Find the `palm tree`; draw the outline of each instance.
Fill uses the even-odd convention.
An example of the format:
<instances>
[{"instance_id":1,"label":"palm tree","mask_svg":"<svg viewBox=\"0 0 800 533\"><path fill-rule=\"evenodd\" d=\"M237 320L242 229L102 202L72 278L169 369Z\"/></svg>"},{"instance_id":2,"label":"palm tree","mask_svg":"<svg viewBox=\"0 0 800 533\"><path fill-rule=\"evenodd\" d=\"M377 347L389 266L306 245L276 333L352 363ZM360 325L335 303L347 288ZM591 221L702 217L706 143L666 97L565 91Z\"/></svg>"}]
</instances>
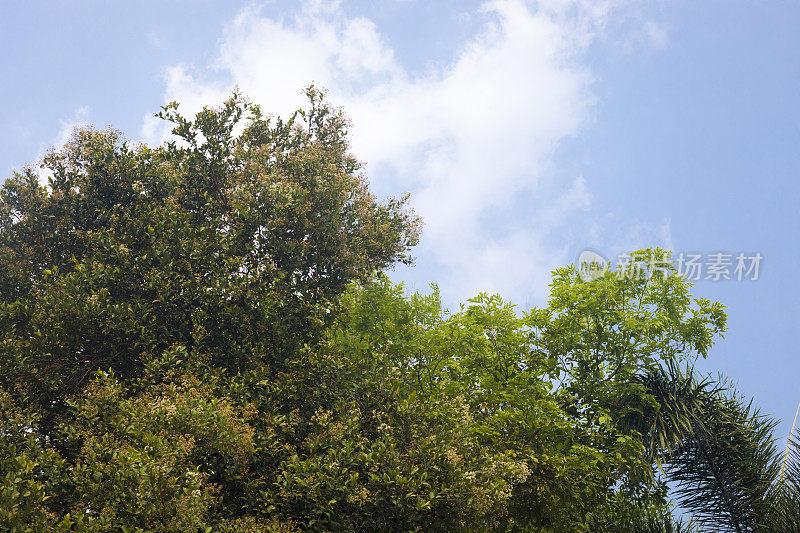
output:
<instances>
[{"instance_id":1,"label":"palm tree","mask_svg":"<svg viewBox=\"0 0 800 533\"><path fill-rule=\"evenodd\" d=\"M736 393L726 380L699 379L691 368L683 370L673 363L636 377L641 394L630 394L619 400L618 411L624 413L619 425L627 431L635 431L643 437L649 458L664 472L674 488L679 506L692 516L693 529L699 531L800 533L800 441L790 440L785 472L781 476L781 465L785 458L778 450L773 432L777 421L760 412ZM653 526L649 531L669 531L669 525Z\"/></svg>"}]
</instances>

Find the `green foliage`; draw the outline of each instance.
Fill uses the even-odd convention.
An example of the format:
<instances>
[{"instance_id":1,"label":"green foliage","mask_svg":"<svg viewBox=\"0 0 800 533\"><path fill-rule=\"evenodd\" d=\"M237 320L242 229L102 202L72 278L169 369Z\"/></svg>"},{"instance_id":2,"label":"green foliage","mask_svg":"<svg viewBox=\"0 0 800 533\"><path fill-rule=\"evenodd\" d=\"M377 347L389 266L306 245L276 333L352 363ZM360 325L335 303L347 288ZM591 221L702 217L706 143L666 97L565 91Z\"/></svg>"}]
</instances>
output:
<instances>
[{"instance_id":1,"label":"green foliage","mask_svg":"<svg viewBox=\"0 0 800 533\"><path fill-rule=\"evenodd\" d=\"M374 271L408 259L407 251L417 240L419 222L401 199L380 203L371 195L356 159L348 153L345 118L312 87L308 91L311 107L285 121L267 118L236 94L218 110L205 109L192 121L177 113L177 104L167 105L159 116L174 123L175 140L157 148L130 145L115 131L79 130L62 150L46 155L42 165L51 175L46 188L30 168L5 181L0 198L0 381L13 405L24 405L32 414L23 430L28 448L15 443L1 472L10 479L8 510L32 505L46 485L20 491L19 483L46 483L26 458L57 452L67 463L51 481L65 488L38 517L54 516L111 530L121 527L183 531L201 527L209 517L222 524L228 509L241 510L251 462L260 460L247 422L257 415L254 404L265 390L259 383L276 382L304 346L315 346L336 314L338 297L352 280L366 280ZM283 528L276 521L258 519L246 527ZM38 519L15 510L16 520L33 525Z\"/></svg>"},{"instance_id":2,"label":"green foliage","mask_svg":"<svg viewBox=\"0 0 800 533\"><path fill-rule=\"evenodd\" d=\"M632 253L628 264L616 271L607 271L595 279L583 283L579 269L572 265L555 270L548 308L533 312L539 342L546 353L557 358L562 380L569 392L579 397L595 399L600 407L613 397L638 373L654 369L660 362L669 363L707 355L716 337L726 331L726 315L721 303L692 298L689 293L689 283L678 275L673 265L667 262L670 253L660 249L647 249Z\"/></svg>"},{"instance_id":3,"label":"green foliage","mask_svg":"<svg viewBox=\"0 0 800 533\"><path fill-rule=\"evenodd\" d=\"M344 311L329 333L329 343L313 366L327 371L313 380L324 385L320 400L323 405L341 405L341 413L357 413L360 432L371 444L387 437L380 430L404 429L391 436L411 466L429 474L429 483L441 483L432 494L452 494L459 478L438 479L429 473L444 470L416 462L422 458L451 457L476 491L482 486L500 491L479 496L464 492L463 501L482 501L480 508L453 509L439 505L434 517L465 517L454 530L477 524L476 529L569 531L594 530L599 523L620 522L625 514L642 514L642 508L630 505L628 495L618 490L618 484L631 470L644 468L642 447L636 436L616 432L608 420L602 427L587 426L581 417L572 416L567 409L575 405L563 389L552 389L557 359L549 356L538 342L536 312L520 318L511 306L496 297L480 295L454 315L442 311L436 287L429 296L405 296L401 288L380 277L370 285L356 286L343 300ZM639 487L639 501L656 513L666 511L663 486ZM436 445L417 458L415 448L435 438ZM379 530L392 526L392 521L374 524ZM385 512L392 507L385 502L379 507ZM343 528L342 524L327 524L332 529ZM307 452L316 462L320 454ZM329 461L342 465L340 456ZM414 523L399 522L407 529ZM429 515L422 523L432 524ZM344 442L334 448L344 450Z\"/></svg>"},{"instance_id":4,"label":"green foliage","mask_svg":"<svg viewBox=\"0 0 800 533\"><path fill-rule=\"evenodd\" d=\"M20 408L8 393L0 388L0 529L16 533L44 531L55 526L59 516L53 511L52 502L62 490L59 484L67 465L58 453L46 445L31 428L37 424L36 416Z\"/></svg>"},{"instance_id":5,"label":"green foliage","mask_svg":"<svg viewBox=\"0 0 800 533\"><path fill-rule=\"evenodd\" d=\"M142 390L137 394L130 394L113 375L100 374L85 390L83 397L75 406L76 420L65 428L81 446L72 479L77 497L73 513L91 516L112 531L124 525L150 531L184 531L195 530L205 525L209 510L219 490L211 481L219 470L241 471L253 450L253 430L246 422L255 413L233 406L226 398L216 396L211 388L191 372L167 372L160 383Z\"/></svg>"},{"instance_id":6,"label":"green foliage","mask_svg":"<svg viewBox=\"0 0 800 533\"><path fill-rule=\"evenodd\" d=\"M675 371L679 364L706 355L727 324L722 304L690 297L689 284L665 263L665 250L636 251L628 268L584 280L578 267L556 270L547 306L521 313L498 296L481 294L451 313L443 308L435 285L429 295L407 294L380 272L409 257L421 225L402 199L377 202L347 145L347 119L311 86L308 107L286 120L268 118L236 93L219 109L205 109L189 120L171 103L158 115L174 124L174 139L159 147L133 146L114 131L81 130L42 163L51 176L45 188L31 168L6 181L0 195L0 526L9 531L235 532L362 531L677 532L709 527L777 531L797 530L798 460L790 462L785 480L775 479L776 453L771 443L772 423L717 384ZM677 481L682 505L697 515L689 525L673 520L666 481Z\"/></svg>"},{"instance_id":7,"label":"green foliage","mask_svg":"<svg viewBox=\"0 0 800 533\"><path fill-rule=\"evenodd\" d=\"M95 370L111 368L124 380L141 372L143 356L159 355L175 342L185 345L193 355L208 354L214 366L236 370L272 365L277 367L301 345L314 340L328 321L337 296L353 279L361 279L403 257L417 238L417 220L405 210L403 199L380 205L369 192L356 160L346 152L344 118L321 101L319 93L309 88L314 107L305 124L298 114L287 122L266 120L236 94L219 110L204 109L193 122L176 114L177 103L166 106L161 116L173 122L178 139L156 149L129 145L114 131L79 130L63 150L46 156L43 166L52 172L49 189L41 186L31 168L6 181L0 196L0 322L4 385L27 384L26 394L49 412L54 401L61 408L65 397L80 391ZM233 130L249 110L243 133L236 137Z\"/></svg>"}]
</instances>

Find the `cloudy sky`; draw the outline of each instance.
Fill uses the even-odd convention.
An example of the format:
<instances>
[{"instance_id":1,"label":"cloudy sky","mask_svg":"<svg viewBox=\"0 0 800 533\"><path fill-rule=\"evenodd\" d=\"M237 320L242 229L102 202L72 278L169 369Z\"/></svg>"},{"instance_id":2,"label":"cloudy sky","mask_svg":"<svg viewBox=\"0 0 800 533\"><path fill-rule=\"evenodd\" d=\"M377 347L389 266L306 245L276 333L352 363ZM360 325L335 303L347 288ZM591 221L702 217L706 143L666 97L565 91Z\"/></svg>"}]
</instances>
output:
<instances>
[{"instance_id":1,"label":"cloudy sky","mask_svg":"<svg viewBox=\"0 0 800 533\"><path fill-rule=\"evenodd\" d=\"M524 308L545 303L550 269L576 260L581 250L592 249L608 257L649 244L689 254L731 254L731 280L699 280L694 292L729 305L731 331L713 352L707 368L722 370L767 411L783 418L786 432L800 396L797 342L800 184L800 3L787 1L546 0L349 2L163 1L112 2L73 0L0 4L0 92L5 108L0 117L0 180L67 139L74 125L112 125L133 140L160 143L168 132L152 115L165 101L179 100L185 113L221 102L234 84L266 110L284 116L303 103L302 88L312 82L327 88L332 102L343 107L353 121L352 146L380 197L412 192L412 204L427 224L414 267L394 270L393 277L420 291L436 281L451 308L480 291L498 292ZM734 279L735 256L762 254L758 279Z\"/></svg>"}]
</instances>

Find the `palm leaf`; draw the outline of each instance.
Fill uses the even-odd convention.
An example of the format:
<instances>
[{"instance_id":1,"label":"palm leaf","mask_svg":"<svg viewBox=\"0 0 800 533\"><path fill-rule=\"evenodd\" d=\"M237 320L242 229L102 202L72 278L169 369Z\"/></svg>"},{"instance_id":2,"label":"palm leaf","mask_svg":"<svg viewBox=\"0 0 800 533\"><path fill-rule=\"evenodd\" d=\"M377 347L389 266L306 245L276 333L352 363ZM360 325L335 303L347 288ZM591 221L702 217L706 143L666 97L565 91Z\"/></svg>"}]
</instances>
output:
<instances>
[{"instance_id":1,"label":"palm leaf","mask_svg":"<svg viewBox=\"0 0 800 533\"><path fill-rule=\"evenodd\" d=\"M776 489L778 485L779 463L772 432L777 422L763 415L749 403L743 401L726 380L698 379L691 367L683 371L676 365L662 366L636 379L643 393L620 399L625 414L619 422L623 428L640 434L654 462L667 473L681 507L692 514L698 527L706 531L732 531L740 533L765 529L775 515ZM798 462L794 460L787 478L794 475ZM779 494L788 501L792 496L786 489Z\"/></svg>"},{"instance_id":2,"label":"palm leaf","mask_svg":"<svg viewBox=\"0 0 800 533\"><path fill-rule=\"evenodd\" d=\"M768 499L771 503L770 514L764 528L767 531L778 533L800 533L800 429L790 436L788 447L785 454L781 457L783 470L778 483L774 485L772 492L768 495Z\"/></svg>"}]
</instances>

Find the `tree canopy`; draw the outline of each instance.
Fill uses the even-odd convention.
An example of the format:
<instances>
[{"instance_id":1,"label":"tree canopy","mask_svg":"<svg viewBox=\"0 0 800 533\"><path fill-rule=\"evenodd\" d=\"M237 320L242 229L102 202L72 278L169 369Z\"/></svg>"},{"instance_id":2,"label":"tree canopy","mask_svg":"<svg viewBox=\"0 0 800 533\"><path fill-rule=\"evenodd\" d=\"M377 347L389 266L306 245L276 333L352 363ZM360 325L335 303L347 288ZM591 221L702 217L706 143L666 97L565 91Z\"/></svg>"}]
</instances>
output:
<instances>
[{"instance_id":1,"label":"tree canopy","mask_svg":"<svg viewBox=\"0 0 800 533\"><path fill-rule=\"evenodd\" d=\"M157 147L130 144L117 131L77 130L68 144L43 158L46 186L36 168L25 168L6 181L0 194L0 521L3 530L104 532L491 531L799 531L800 457L780 476L772 423L721 382L696 377L691 367L727 330L723 305L690 295L690 284L668 265L666 250L635 251L627 268L583 280L579 264L555 270L547 305L522 312L496 295L480 294L452 312L444 309L435 284L428 294L409 294L384 273L396 262L409 262L422 226L404 197L379 201L369 190L360 162L349 152L346 117L311 86L306 107L285 120L268 116L235 92L219 109L206 108L190 120L171 102L157 115L173 124L173 139ZM680 505L695 516L688 524L675 518L669 482Z\"/></svg>"}]
</instances>

